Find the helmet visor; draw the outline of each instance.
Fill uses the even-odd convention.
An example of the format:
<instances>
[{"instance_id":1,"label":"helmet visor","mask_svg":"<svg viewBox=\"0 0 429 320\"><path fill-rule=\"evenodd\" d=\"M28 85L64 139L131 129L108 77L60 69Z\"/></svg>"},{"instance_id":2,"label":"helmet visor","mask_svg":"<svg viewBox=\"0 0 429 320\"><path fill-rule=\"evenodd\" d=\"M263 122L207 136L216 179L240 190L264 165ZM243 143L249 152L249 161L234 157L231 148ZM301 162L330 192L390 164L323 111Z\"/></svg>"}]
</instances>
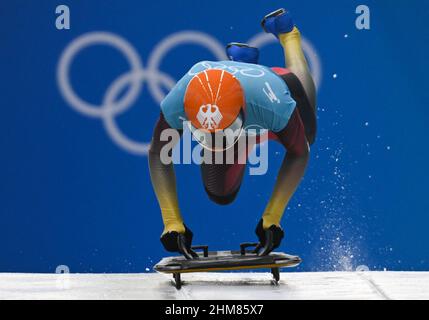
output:
<instances>
[{"instance_id":1,"label":"helmet visor","mask_svg":"<svg viewBox=\"0 0 429 320\"><path fill-rule=\"evenodd\" d=\"M243 117L241 112L230 126L222 130L217 131L212 133L202 129L198 129L193 126L190 121L188 123L189 127L196 141L206 149L213 151L224 151L232 147L239 139L243 133Z\"/></svg>"}]
</instances>

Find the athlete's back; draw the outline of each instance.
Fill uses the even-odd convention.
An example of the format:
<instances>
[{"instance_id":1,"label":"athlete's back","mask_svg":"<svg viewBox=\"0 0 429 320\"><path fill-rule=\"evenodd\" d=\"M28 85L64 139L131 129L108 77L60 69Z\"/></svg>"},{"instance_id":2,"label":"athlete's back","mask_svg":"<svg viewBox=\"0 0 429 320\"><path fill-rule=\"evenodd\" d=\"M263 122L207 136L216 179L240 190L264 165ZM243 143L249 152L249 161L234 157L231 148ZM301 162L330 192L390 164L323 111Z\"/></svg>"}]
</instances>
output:
<instances>
[{"instance_id":1,"label":"athlete's back","mask_svg":"<svg viewBox=\"0 0 429 320\"><path fill-rule=\"evenodd\" d=\"M175 86L161 103L161 109L166 120L170 126L176 129L183 129L183 121L188 120L185 113L183 101L188 84L195 75L209 69L217 69L224 70L230 73L238 79L243 89L246 103L245 108L244 127L247 128L255 126L277 132L281 130L286 126L291 115L295 108L296 103L291 96L289 89L283 79L267 67L259 65L232 61L221 61L217 62L209 61L201 61L193 66L177 83Z\"/></svg>"}]
</instances>

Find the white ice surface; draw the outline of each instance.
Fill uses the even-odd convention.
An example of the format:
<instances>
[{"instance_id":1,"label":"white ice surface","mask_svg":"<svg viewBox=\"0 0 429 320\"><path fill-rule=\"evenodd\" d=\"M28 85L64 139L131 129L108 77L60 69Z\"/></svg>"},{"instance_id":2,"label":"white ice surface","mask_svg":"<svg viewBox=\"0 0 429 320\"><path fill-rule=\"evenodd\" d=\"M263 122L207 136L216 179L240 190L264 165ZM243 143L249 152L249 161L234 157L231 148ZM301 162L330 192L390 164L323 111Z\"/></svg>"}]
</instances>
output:
<instances>
[{"instance_id":1,"label":"white ice surface","mask_svg":"<svg viewBox=\"0 0 429 320\"><path fill-rule=\"evenodd\" d=\"M182 299L248 299L252 300L275 299L429 299L429 272L342 272L294 273L281 273L282 279L279 286L271 285L271 274L265 273L224 273L188 274L182 275L182 279L185 283L181 291L177 291L173 286L169 276L154 273L140 274L18 274L5 273L0 274L0 299Z\"/></svg>"}]
</instances>

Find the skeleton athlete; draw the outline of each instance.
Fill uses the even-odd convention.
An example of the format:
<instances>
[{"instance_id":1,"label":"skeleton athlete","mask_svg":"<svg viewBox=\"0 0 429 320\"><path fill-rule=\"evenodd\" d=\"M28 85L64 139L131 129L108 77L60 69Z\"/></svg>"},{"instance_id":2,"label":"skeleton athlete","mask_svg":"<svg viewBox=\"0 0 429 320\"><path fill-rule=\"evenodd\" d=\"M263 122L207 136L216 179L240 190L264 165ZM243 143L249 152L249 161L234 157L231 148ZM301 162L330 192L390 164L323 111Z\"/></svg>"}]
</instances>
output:
<instances>
[{"instance_id":1,"label":"skeleton athlete","mask_svg":"<svg viewBox=\"0 0 429 320\"><path fill-rule=\"evenodd\" d=\"M173 129L182 134L184 121L188 122L196 138L212 156L233 148L234 163L201 163L201 170L204 186L209 198L218 204L225 205L232 202L239 191L246 164L239 160L243 155L243 150L237 147L240 135L228 136L233 132L245 132L248 127L256 126L269 130L271 138L275 139L283 145L287 151L277 177L273 192L261 219L256 228L256 232L260 243L256 250L261 255L266 255L279 246L284 234L280 224L285 209L304 174L309 157L309 146L314 142L316 130L316 114L315 110L316 96L315 86L301 47L300 33L293 23L290 13L281 9L266 16L262 22L263 29L267 32L275 35L283 48L287 68L268 68L257 64L258 56L258 49L239 43L232 43L227 46L227 54L232 61L209 62L204 60L193 66L176 85L161 103L161 113L155 128L149 154L149 164L152 182L160 207L165 228L161 236L161 241L167 251L179 252L189 259L196 255L191 248L193 234L183 221L178 202L173 164L164 164L161 160L161 149L169 142L161 140L161 132L166 129ZM254 145L244 148L244 158Z\"/></svg>"}]
</instances>

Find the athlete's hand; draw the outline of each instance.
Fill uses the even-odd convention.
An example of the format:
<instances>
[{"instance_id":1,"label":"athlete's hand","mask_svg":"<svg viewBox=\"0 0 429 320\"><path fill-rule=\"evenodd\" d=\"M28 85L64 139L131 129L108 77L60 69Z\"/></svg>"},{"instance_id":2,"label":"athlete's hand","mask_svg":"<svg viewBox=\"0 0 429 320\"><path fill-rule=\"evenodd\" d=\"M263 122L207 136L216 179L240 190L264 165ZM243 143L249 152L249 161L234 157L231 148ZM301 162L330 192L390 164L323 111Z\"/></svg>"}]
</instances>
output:
<instances>
[{"instance_id":1,"label":"athlete's hand","mask_svg":"<svg viewBox=\"0 0 429 320\"><path fill-rule=\"evenodd\" d=\"M199 256L191 249L193 235L192 231L185 226L185 233L180 233L176 231L172 231L164 233L161 237L161 242L166 250L170 252L177 252L183 254L188 260Z\"/></svg>"},{"instance_id":2,"label":"athlete's hand","mask_svg":"<svg viewBox=\"0 0 429 320\"><path fill-rule=\"evenodd\" d=\"M255 250L258 254L258 255L262 256L267 255L275 249L279 247L282 240L284 236L284 232L282 228L276 225L272 225L267 229L263 229L263 219L261 219L257 226L255 232L259 239L259 243Z\"/></svg>"}]
</instances>

